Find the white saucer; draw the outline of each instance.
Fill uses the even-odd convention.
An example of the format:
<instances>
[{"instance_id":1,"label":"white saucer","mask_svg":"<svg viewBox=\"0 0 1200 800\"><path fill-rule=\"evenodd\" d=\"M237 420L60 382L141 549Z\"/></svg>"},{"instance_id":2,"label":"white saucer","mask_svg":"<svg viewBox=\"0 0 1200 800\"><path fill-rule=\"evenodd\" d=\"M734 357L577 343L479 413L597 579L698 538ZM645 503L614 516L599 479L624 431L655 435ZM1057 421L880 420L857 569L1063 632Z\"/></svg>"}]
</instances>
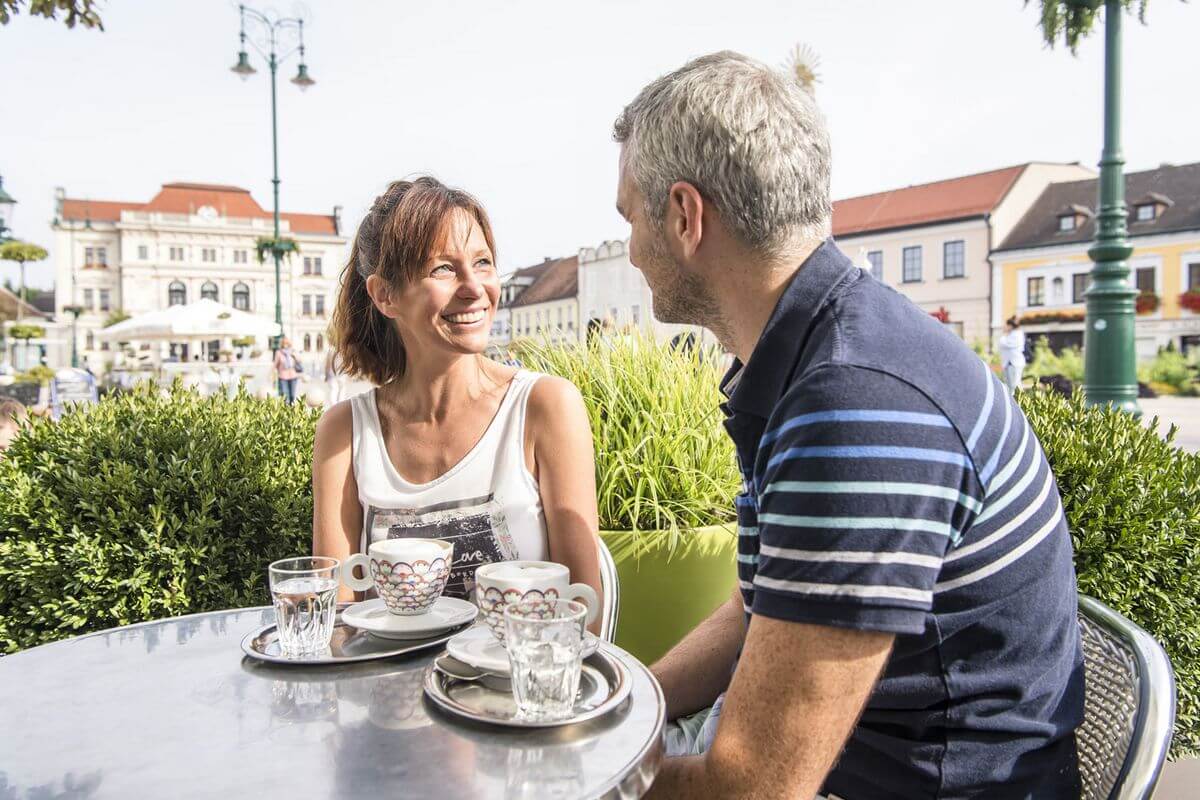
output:
<instances>
[{"instance_id":1,"label":"white saucer","mask_svg":"<svg viewBox=\"0 0 1200 800\"><path fill-rule=\"evenodd\" d=\"M384 638L397 639L417 639L435 635L475 619L479 609L472 602L442 595L428 612L418 615L401 615L390 613L382 597L354 604L343 610L340 616L346 624Z\"/></svg>"},{"instance_id":2,"label":"white saucer","mask_svg":"<svg viewBox=\"0 0 1200 800\"><path fill-rule=\"evenodd\" d=\"M507 651L491 633L487 626L481 624L473 627L453 637L446 642L447 652L455 658L477 668L497 675L506 676L510 675L511 669ZM598 650L600 640L590 632L585 632L583 644L583 657L586 658Z\"/></svg>"}]
</instances>

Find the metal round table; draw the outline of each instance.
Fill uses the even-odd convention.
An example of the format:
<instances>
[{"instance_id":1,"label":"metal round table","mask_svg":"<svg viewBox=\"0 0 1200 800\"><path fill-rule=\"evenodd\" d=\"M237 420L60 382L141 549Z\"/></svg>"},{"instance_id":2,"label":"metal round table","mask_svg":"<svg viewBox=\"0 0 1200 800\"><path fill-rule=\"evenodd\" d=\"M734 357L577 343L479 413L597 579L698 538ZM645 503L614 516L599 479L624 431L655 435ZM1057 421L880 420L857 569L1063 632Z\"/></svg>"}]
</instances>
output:
<instances>
[{"instance_id":1,"label":"metal round table","mask_svg":"<svg viewBox=\"0 0 1200 800\"><path fill-rule=\"evenodd\" d=\"M604 644L632 669L632 694L619 708L604 717L576 726L527 730L478 725L446 715L422 696L425 670L440 648L393 659L334 667L276 666L244 657L238 643L247 632L275 620L272 609L255 608L194 615L109 630L35 648L0 659L0 797L22 800L45 797L98 798L167 797L409 798L435 800L498 798L635 798L646 792L661 762L665 707L660 687L642 664L619 648Z\"/></svg>"}]
</instances>

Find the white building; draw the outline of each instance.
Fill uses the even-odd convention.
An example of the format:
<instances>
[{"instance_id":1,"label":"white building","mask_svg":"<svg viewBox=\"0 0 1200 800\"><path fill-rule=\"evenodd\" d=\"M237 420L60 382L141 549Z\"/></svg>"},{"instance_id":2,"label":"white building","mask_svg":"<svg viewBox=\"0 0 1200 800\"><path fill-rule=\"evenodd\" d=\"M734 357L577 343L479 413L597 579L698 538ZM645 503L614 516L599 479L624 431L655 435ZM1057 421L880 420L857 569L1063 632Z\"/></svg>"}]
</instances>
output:
<instances>
[{"instance_id":1,"label":"white building","mask_svg":"<svg viewBox=\"0 0 1200 800\"><path fill-rule=\"evenodd\" d=\"M507 312L508 341L525 338L542 340L556 343L579 342L581 338L578 296L578 257L572 257L557 259L548 259L541 264L519 270L504 283L509 299L505 301L502 289L501 312Z\"/></svg>"},{"instance_id":2,"label":"white building","mask_svg":"<svg viewBox=\"0 0 1200 800\"><path fill-rule=\"evenodd\" d=\"M500 347L508 345L513 338L511 305L524 290L530 287L555 259L547 258L542 264L520 269L504 278L502 283L499 304L494 318L491 335L491 343Z\"/></svg>"},{"instance_id":3,"label":"white building","mask_svg":"<svg viewBox=\"0 0 1200 800\"><path fill-rule=\"evenodd\" d=\"M584 331L608 328L615 331L637 330L654 337L660 341L668 341L680 336L694 335L696 343L712 344L716 341L711 333L697 326L662 323L654 318L652 310L652 294L641 272L634 267L628 258L627 241L613 240L603 242L599 246L582 248L578 255L578 303L583 316Z\"/></svg>"},{"instance_id":4,"label":"white building","mask_svg":"<svg viewBox=\"0 0 1200 800\"><path fill-rule=\"evenodd\" d=\"M69 198L58 189L55 234L56 329L66 344L50 352L52 366L70 359L70 316L63 307L82 306L75 333L79 355L99 371L115 359L109 344L94 337L113 313L138 314L207 298L275 320L275 278L272 258L257 262L256 240L273 235L272 215L255 201L248 191L239 187L188 183L166 183L152 200L143 203ZM309 353L309 362L319 363L328 344L327 324L334 305L346 238L340 234L340 206L330 214L280 213L280 235L295 240L300 251L282 263L282 318L285 332L297 350ZM201 348L210 359L232 348L232 342L216 340L199 349L184 343L165 344L155 357L173 356L192 361Z\"/></svg>"}]
</instances>

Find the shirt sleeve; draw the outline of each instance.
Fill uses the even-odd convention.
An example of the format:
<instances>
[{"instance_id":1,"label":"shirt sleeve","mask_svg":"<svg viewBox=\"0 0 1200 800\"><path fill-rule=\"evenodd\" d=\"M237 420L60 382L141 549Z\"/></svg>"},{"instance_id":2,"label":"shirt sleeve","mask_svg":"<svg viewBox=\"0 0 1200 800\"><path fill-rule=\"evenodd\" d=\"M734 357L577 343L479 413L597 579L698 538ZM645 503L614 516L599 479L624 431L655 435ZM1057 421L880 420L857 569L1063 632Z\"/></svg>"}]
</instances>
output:
<instances>
[{"instance_id":1,"label":"shirt sleeve","mask_svg":"<svg viewBox=\"0 0 1200 800\"><path fill-rule=\"evenodd\" d=\"M900 379L872 369L839 365L818 368L788 390L775 412L761 441L755 465L759 546L752 611L770 617L799 622L900 633L922 633L944 557L981 508L982 492L970 457L957 429L925 395Z\"/></svg>"}]
</instances>

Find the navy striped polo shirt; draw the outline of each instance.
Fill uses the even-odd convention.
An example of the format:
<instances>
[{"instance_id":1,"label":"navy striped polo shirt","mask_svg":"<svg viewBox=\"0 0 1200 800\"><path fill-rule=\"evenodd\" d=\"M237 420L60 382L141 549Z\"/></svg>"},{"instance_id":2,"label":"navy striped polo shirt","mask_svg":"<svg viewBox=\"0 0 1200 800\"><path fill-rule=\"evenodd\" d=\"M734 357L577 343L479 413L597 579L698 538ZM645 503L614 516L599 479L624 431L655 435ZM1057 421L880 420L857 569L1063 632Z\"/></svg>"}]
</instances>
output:
<instances>
[{"instance_id":1,"label":"navy striped polo shirt","mask_svg":"<svg viewBox=\"0 0 1200 800\"><path fill-rule=\"evenodd\" d=\"M798 622L896 633L892 656L823 791L847 798L1079 797L1074 731L1083 717L1083 673L1072 548L1055 479L1028 420L981 359L930 315L853 265L830 240L808 258L785 290L747 364L735 363L723 382L727 429L736 446L745 489L737 499L739 584L747 613Z\"/></svg>"}]
</instances>

